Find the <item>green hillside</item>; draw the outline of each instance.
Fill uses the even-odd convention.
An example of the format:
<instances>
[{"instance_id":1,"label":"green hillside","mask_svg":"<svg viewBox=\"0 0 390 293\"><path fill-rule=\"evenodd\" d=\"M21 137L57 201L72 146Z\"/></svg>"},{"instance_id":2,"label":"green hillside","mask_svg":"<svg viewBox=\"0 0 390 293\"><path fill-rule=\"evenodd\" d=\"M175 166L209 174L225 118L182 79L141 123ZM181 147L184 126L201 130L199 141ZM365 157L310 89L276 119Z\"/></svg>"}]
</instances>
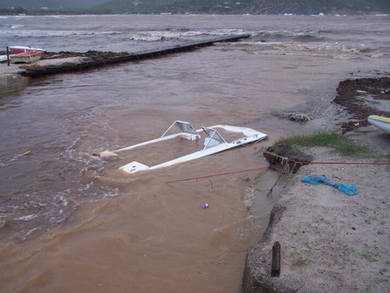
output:
<instances>
[{"instance_id":1,"label":"green hillside","mask_svg":"<svg viewBox=\"0 0 390 293\"><path fill-rule=\"evenodd\" d=\"M360 13L381 12L390 11L390 0L113 0L96 7L97 11L113 12L118 13L162 13L166 12L177 13L226 13L233 14L237 13L272 14L289 13L300 14L329 13Z\"/></svg>"},{"instance_id":2,"label":"green hillside","mask_svg":"<svg viewBox=\"0 0 390 293\"><path fill-rule=\"evenodd\" d=\"M239 14L247 13L256 14L273 14L288 13L301 14L332 13L345 13L349 14L377 12L390 12L390 0L0 0L0 12L17 8L29 11L38 11L42 10L51 11L79 11L97 13L143 13L141 14L170 12L173 13L206 13Z\"/></svg>"}]
</instances>

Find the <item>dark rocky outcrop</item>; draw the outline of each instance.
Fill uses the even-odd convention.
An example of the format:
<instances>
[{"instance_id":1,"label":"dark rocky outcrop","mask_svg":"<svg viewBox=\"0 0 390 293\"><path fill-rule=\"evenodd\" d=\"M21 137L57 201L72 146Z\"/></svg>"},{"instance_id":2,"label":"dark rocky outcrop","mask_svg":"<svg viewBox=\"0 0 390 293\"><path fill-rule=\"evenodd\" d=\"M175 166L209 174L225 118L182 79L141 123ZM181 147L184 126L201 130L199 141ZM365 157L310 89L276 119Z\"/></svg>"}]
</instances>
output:
<instances>
[{"instance_id":1,"label":"dark rocky outcrop","mask_svg":"<svg viewBox=\"0 0 390 293\"><path fill-rule=\"evenodd\" d=\"M337 95L333 102L344 107L352 116L353 120L342 125L343 133L359 127L368 125L367 118L370 115L377 115L390 116L390 77L381 77L379 78L370 78L348 79L340 82L337 89Z\"/></svg>"}]
</instances>

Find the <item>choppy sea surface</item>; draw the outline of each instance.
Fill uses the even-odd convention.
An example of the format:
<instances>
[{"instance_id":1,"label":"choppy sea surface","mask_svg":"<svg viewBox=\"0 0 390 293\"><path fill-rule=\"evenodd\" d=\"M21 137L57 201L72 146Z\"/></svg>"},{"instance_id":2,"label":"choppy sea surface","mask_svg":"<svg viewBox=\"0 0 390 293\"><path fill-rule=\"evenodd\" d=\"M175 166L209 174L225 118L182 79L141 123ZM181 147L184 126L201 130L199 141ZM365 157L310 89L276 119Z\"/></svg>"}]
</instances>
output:
<instances>
[{"instance_id":1,"label":"choppy sea surface","mask_svg":"<svg viewBox=\"0 0 390 293\"><path fill-rule=\"evenodd\" d=\"M151 46L157 46L162 42L180 42L208 36L230 35L248 33L252 35L252 42L286 42L290 41L305 42L318 42L325 46L348 49L367 50L389 46L389 16L384 15L370 16L264 16L238 15L225 16L215 15L155 15L151 16L137 15L92 16L0 16L0 39L2 45L29 45L55 51L61 50L82 51L90 50L131 51Z\"/></svg>"},{"instance_id":2,"label":"choppy sea surface","mask_svg":"<svg viewBox=\"0 0 390 293\"><path fill-rule=\"evenodd\" d=\"M92 154L103 150L125 146L156 137L175 120L188 120L198 126L220 124L242 125L262 130L272 139L299 131L269 114L274 110L313 104L320 116L333 96L339 80L355 76L374 75L389 72L390 42L390 15L352 16L157 15L124 15L92 16L0 16L0 46L27 45L51 51L78 51L99 50L131 52L210 37L248 33L251 38L235 43L225 43L182 54L75 74L59 75L30 81L28 87L9 95L0 95L0 221L0 292L14 292L19 290L71 292L77 289L107 292L124 292L130 287L136 292L238 292L249 235L247 224L248 214L243 202L255 174L231 176L228 181L222 178L171 186L164 183L174 179L249 168L262 164L255 145L175 168L137 180L121 177L108 165ZM183 151L179 145L161 151L173 158ZM158 151L153 150L139 159L152 160L158 158ZM53 233L50 239L37 244L33 241L37 236L44 237L48 232ZM206 201L211 204L208 210L199 209L199 205ZM21 254L21 242L28 246ZM11 248L8 243L19 243Z\"/></svg>"}]
</instances>

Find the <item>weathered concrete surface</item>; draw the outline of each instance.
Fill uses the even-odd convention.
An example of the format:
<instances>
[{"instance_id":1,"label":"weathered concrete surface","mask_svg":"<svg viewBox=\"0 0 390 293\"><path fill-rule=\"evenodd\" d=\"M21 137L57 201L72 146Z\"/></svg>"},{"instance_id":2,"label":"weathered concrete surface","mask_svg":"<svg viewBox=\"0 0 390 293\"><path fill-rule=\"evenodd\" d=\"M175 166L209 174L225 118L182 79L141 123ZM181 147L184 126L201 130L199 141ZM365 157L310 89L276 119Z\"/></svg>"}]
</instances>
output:
<instances>
[{"instance_id":1,"label":"weathered concrete surface","mask_svg":"<svg viewBox=\"0 0 390 293\"><path fill-rule=\"evenodd\" d=\"M249 253L244 274L242 293L271 292L386 292L390 290L390 224L389 210L390 206L388 184L390 177L390 166L322 165L310 165L302 167L296 176L289 179L289 187L275 190L273 196L281 196L271 214L269 227L263 237ZM302 175L325 175L331 178L345 182L355 182L359 189L359 196L349 197L330 187L322 185L312 186L301 183ZM281 274L279 278L270 278L272 245L276 241L280 241L282 249ZM316 149L313 153L317 160L346 160L325 149ZM390 139L371 127L370 131L376 131L376 139L387 146L383 150L390 150Z\"/></svg>"},{"instance_id":2,"label":"weathered concrete surface","mask_svg":"<svg viewBox=\"0 0 390 293\"><path fill-rule=\"evenodd\" d=\"M166 55L193 50L199 48L213 45L213 44L221 42L234 42L251 36L247 34L242 35L228 36L208 39L199 41L186 42L184 44L168 46L160 48L131 53L123 52L118 53L112 52L103 52L91 51L84 53L63 52L63 54L67 55L67 58L56 59L44 60L30 65L22 66L23 70L22 75L32 77L79 71L102 67L119 63L127 62L159 57Z\"/></svg>"},{"instance_id":3,"label":"weathered concrete surface","mask_svg":"<svg viewBox=\"0 0 390 293\"><path fill-rule=\"evenodd\" d=\"M7 66L7 64L3 63L4 64L0 64L0 97L16 92L22 89L26 86L28 82L27 79L19 75L18 72L20 71L19 67L15 65Z\"/></svg>"},{"instance_id":4,"label":"weathered concrete surface","mask_svg":"<svg viewBox=\"0 0 390 293\"><path fill-rule=\"evenodd\" d=\"M65 64L80 64L88 60L88 58L78 57L69 57L65 58L61 58L45 59L39 61L34 63L34 64L24 66L27 68L41 67L46 66L62 66Z\"/></svg>"}]
</instances>

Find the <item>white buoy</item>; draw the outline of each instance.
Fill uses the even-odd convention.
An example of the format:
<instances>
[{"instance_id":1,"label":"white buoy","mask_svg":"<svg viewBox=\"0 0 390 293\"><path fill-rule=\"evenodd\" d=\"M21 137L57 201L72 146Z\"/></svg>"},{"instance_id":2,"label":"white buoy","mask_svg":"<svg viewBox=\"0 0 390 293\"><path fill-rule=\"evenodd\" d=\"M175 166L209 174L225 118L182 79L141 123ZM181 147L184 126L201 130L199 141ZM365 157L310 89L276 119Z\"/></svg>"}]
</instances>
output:
<instances>
[{"instance_id":1,"label":"white buoy","mask_svg":"<svg viewBox=\"0 0 390 293\"><path fill-rule=\"evenodd\" d=\"M112 160L117 158L118 156L117 154L111 151L104 151L102 152L101 152L99 156L100 156L101 159L106 160Z\"/></svg>"}]
</instances>

